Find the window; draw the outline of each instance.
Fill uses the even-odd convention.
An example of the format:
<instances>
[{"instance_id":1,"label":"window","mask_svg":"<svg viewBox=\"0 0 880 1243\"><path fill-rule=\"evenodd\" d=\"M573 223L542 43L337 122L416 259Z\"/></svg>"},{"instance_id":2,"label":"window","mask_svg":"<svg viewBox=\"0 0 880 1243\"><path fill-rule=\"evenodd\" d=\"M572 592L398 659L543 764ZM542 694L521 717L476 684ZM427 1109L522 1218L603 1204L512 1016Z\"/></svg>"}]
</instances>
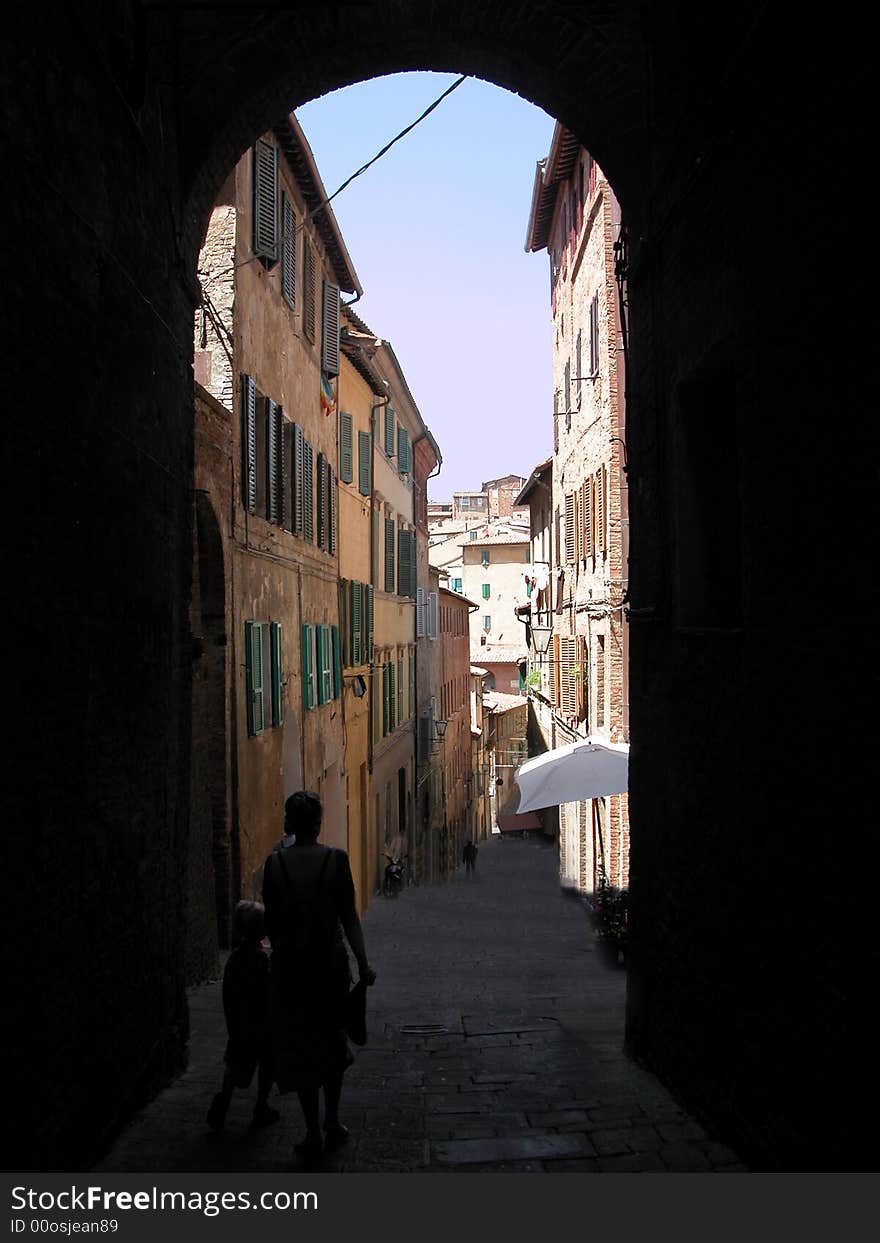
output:
<instances>
[{"instance_id":1,"label":"window","mask_svg":"<svg viewBox=\"0 0 880 1243\"><path fill-rule=\"evenodd\" d=\"M362 495L369 496L372 489L372 437L370 432L358 431L358 479L359 491Z\"/></svg>"},{"instance_id":2,"label":"window","mask_svg":"<svg viewBox=\"0 0 880 1243\"><path fill-rule=\"evenodd\" d=\"M490 563L490 551L487 547L481 550L481 564L484 566L488 566Z\"/></svg>"},{"instance_id":3,"label":"window","mask_svg":"<svg viewBox=\"0 0 880 1243\"><path fill-rule=\"evenodd\" d=\"M399 595L410 595L412 572L412 555L414 551L410 532L402 528L398 531L398 582L397 591Z\"/></svg>"},{"instance_id":4,"label":"window","mask_svg":"<svg viewBox=\"0 0 880 1243\"><path fill-rule=\"evenodd\" d=\"M340 696L342 683L341 672L341 655L338 626L305 624L301 628L303 699L303 708L309 709L328 702Z\"/></svg>"},{"instance_id":5,"label":"window","mask_svg":"<svg viewBox=\"0 0 880 1243\"><path fill-rule=\"evenodd\" d=\"M482 597L489 600L491 592L491 585L488 583L482 583Z\"/></svg>"},{"instance_id":6,"label":"window","mask_svg":"<svg viewBox=\"0 0 880 1243\"><path fill-rule=\"evenodd\" d=\"M582 520L581 537L581 547L584 558L594 556L594 549L593 498L593 480L589 478L583 481L581 488L581 516Z\"/></svg>"},{"instance_id":7,"label":"window","mask_svg":"<svg viewBox=\"0 0 880 1243\"><path fill-rule=\"evenodd\" d=\"M260 138L254 146L253 173L253 252L268 267L278 260L278 211L277 148Z\"/></svg>"},{"instance_id":8,"label":"window","mask_svg":"<svg viewBox=\"0 0 880 1243\"><path fill-rule=\"evenodd\" d=\"M570 378L571 374L570 359L565 363L564 376L564 393L565 407L564 405L565 417L566 431L570 430L571 426L571 383Z\"/></svg>"},{"instance_id":9,"label":"window","mask_svg":"<svg viewBox=\"0 0 880 1243\"><path fill-rule=\"evenodd\" d=\"M348 627L347 664L357 666L364 663L365 641L364 584L351 580L348 584Z\"/></svg>"},{"instance_id":10,"label":"window","mask_svg":"<svg viewBox=\"0 0 880 1243\"><path fill-rule=\"evenodd\" d=\"M566 563L574 563L577 556L576 533L575 517L576 511L576 493L570 493L565 495L565 519L564 538L565 546L564 551Z\"/></svg>"},{"instance_id":11,"label":"window","mask_svg":"<svg viewBox=\"0 0 880 1243\"><path fill-rule=\"evenodd\" d=\"M409 435L408 430L402 427L398 427L397 437L398 447L398 470L401 475L409 474L410 470L410 450Z\"/></svg>"},{"instance_id":12,"label":"window","mask_svg":"<svg viewBox=\"0 0 880 1243\"><path fill-rule=\"evenodd\" d=\"M419 587L417 590L416 603L416 634L417 638L425 636L426 627L425 610L426 606L425 601L425 593L423 588Z\"/></svg>"},{"instance_id":13,"label":"window","mask_svg":"<svg viewBox=\"0 0 880 1243\"><path fill-rule=\"evenodd\" d=\"M271 698L272 724L276 726L283 724L283 690L284 684L282 654L282 628L280 623L270 622L271 685Z\"/></svg>"},{"instance_id":14,"label":"window","mask_svg":"<svg viewBox=\"0 0 880 1243\"><path fill-rule=\"evenodd\" d=\"M595 698L596 714L596 726L603 726L605 721L605 636L597 635L597 642Z\"/></svg>"},{"instance_id":15,"label":"window","mask_svg":"<svg viewBox=\"0 0 880 1243\"><path fill-rule=\"evenodd\" d=\"M242 476L242 502L248 512L255 513L257 504L257 473L256 468L257 456L256 433L256 388L252 377L243 374L241 378L242 406L242 443L243 453Z\"/></svg>"},{"instance_id":16,"label":"window","mask_svg":"<svg viewBox=\"0 0 880 1243\"><path fill-rule=\"evenodd\" d=\"M582 332L579 330L577 334L575 356L575 396L576 408L580 409L582 390L581 383L582 369Z\"/></svg>"},{"instance_id":17,"label":"window","mask_svg":"<svg viewBox=\"0 0 880 1243\"><path fill-rule=\"evenodd\" d=\"M282 193L282 229L280 242L281 246L281 286L284 299L293 310L296 305L296 217L293 206L286 193Z\"/></svg>"},{"instance_id":18,"label":"window","mask_svg":"<svg viewBox=\"0 0 880 1243\"><path fill-rule=\"evenodd\" d=\"M314 539L314 458L313 449L310 443L303 440L301 487L303 502L303 537L311 543Z\"/></svg>"},{"instance_id":19,"label":"window","mask_svg":"<svg viewBox=\"0 0 880 1243\"><path fill-rule=\"evenodd\" d=\"M301 627L301 650L303 705L304 709L310 709L315 706L317 699L315 675L315 626L304 623Z\"/></svg>"},{"instance_id":20,"label":"window","mask_svg":"<svg viewBox=\"0 0 880 1243\"><path fill-rule=\"evenodd\" d=\"M339 419L339 478L346 483L351 483L353 479L353 417L350 413L340 412Z\"/></svg>"},{"instance_id":21,"label":"window","mask_svg":"<svg viewBox=\"0 0 880 1243\"><path fill-rule=\"evenodd\" d=\"M304 236L303 246L304 283L303 294L303 330L306 336L310 341L314 342L316 326L316 262L314 250L311 241Z\"/></svg>"},{"instance_id":22,"label":"window","mask_svg":"<svg viewBox=\"0 0 880 1243\"><path fill-rule=\"evenodd\" d=\"M339 286L324 280L322 292L322 332L321 349L322 369L329 377L339 375L340 323L340 307Z\"/></svg>"},{"instance_id":23,"label":"window","mask_svg":"<svg viewBox=\"0 0 880 1243\"><path fill-rule=\"evenodd\" d=\"M427 632L430 639L436 639L438 632L438 597L437 592L431 591L428 596Z\"/></svg>"},{"instance_id":24,"label":"window","mask_svg":"<svg viewBox=\"0 0 880 1243\"><path fill-rule=\"evenodd\" d=\"M469 531L469 539L474 542L478 537L479 532L476 528Z\"/></svg>"},{"instance_id":25,"label":"window","mask_svg":"<svg viewBox=\"0 0 880 1243\"><path fill-rule=\"evenodd\" d=\"M484 631L488 632L491 628L491 615L483 615L483 627Z\"/></svg>"},{"instance_id":26,"label":"window","mask_svg":"<svg viewBox=\"0 0 880 1243\"><path fill-rule=\"evenodd\" d=\"M598 293L592 299L590 305L590 341L589 345L590 353L590 376L597 376L599 369L599 340Z\"/></svg>"},{"instance_id":27,"label":"window","mask_svg":"<svg viewBox=\"0 0 880 1243\"><path fill-rule=\"evenodd\" d=\"M247 729L248 736L256 736L264 732L263 651L262 624L254 621L245 621L245 646Z\"/></svg>"},{"instance_id":28,"label":"window","mask_svg":"<svg viewBox=\"0 0 880 1243\"><path fill-rule=\"evenodd\" d=\"M384 406L384 447L386 455L390 457L394 455L395 449L395 414L393 408L388 405Z\"/></svg>"},{"instance_id":29,"label":"window","mask_svg":"<svg viewBox=\"0 0 880 1243\"><path fill-rule=\"evenodd\" d=\"M452 590L461 593L462 591L463 579L458 577L452 579Z\"/></svg>"}]
</instances>

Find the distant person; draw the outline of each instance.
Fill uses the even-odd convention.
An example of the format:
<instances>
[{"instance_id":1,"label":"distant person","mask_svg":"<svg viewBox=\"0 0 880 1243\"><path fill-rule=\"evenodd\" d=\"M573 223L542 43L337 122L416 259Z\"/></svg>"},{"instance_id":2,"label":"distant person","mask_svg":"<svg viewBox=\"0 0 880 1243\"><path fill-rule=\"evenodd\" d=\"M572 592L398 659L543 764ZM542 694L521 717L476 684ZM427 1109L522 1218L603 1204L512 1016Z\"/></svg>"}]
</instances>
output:
<instances>
[{"instance_id":1,"label":"distant person","mask_svg":"<svg viewBox=\"0 0 880 1243\"><path fill-rule=\"evenodd\" d=\"M234 947L227 961L222 980L222 998L228 1038L224 1059L226 1066L221 1090L214 1097L207 1115L207 1123L216 1131L223 1127L234 1088L249 1088L256 1070L258 1078L257 1095L252 1125L263 1126L279 1120L280 1112L268 1106L268 1098L274 1079L273 1075L269 1021L269 995L270 969L269 956L262 943L265 932L265 908L258 902L241 901L236 905L233 920Z\"/></svg>"},{"instance_id":2,"label":"distant person","mask_svg":"<svg viewBox=\"0 0 880 1243\"><path fill-rule=\"evenodd\" d=\"M463 851L463 858L466 868L466 876L470 876L475 870L478 849L472 840L468 840Z\"/></svg>"},{"instance_id":3,"label":"distant person","mask_svg":"<svg viewBox=\"0 0 880 1243\"><path fill-rule=\"evenodd\" d=\"M307 1167L315 1165L324 1153L345 1145L349 1133L338 1117L344 1071L354 1062L344 1030L344 1013L352 977L343 932L358 964L359 979L371 986L377 977L368 964L362 929L355 905L354 887L347 852L318 844L323 809L317 794L301 791L290 796L285 803L285 836L264 864L263 889L268 934L272 945L272 1027L276 1078L280 1092L297 1091L307 1130L304 1139L296 1148ZM320 1090L324 1092L324 1137L320 1126Z\"/></svg>"}]
</instances>

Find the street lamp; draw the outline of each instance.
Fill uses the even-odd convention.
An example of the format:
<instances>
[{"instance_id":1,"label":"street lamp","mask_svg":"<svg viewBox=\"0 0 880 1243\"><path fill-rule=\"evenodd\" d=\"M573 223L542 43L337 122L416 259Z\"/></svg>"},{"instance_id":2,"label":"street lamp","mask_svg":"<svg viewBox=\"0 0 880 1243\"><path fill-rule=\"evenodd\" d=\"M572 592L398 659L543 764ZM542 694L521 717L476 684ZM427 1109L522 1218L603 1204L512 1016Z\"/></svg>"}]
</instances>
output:
<instances>
[{"instance_id":1,"label":"street lamp","mask_svg":"<svg viewBox=\"0 0 880 1243\"><path fill-rule=\"evenodd\" d=\"M442 740L447 729L448 721L443 719L434 721L435 733L437 738Z\"/></svg>"},{"instance_id":2,"label":"street lamp","mask_svg":"<svg viewBox=\"0 0 880 1243\"><path fill-rule=\"evenodd\" d=\"M543 623L539 622L530 624L532 641L536 654L541 655L546 655L548 651L553 632L552 622Z\"/></svg>"}]
</instances>

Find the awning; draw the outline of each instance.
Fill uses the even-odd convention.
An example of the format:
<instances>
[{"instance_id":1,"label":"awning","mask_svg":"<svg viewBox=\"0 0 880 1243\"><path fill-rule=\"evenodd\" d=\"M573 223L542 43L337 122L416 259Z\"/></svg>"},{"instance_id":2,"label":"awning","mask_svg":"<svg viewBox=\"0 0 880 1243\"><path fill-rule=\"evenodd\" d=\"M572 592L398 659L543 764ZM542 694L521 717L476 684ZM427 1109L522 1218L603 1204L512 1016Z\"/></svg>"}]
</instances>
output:
<instances>
[{"instance_id":1,"label":"awning","mask_svg":"<svg viewBox=\"0 0 880 1243\"><path fill-rule=\"evenodd\" d=\"M520 790L519 813L530 812L540 808L627 792L628 786L628 767L629 745L591 737L554 749L524 763L517 771L515 778Z\"/></svg>"},{"instance_id":2,"label":"awning","mask_svg":"<svg viewBox=\"0 0 880 1243\"><path fill-rule=\"evenodd\" d=\"M497 824L500 831L507 832L525 830L542 830L542 824L538 817L532 813L521 814L516 813L497 816Z\"/></svg>"}]
</instances>

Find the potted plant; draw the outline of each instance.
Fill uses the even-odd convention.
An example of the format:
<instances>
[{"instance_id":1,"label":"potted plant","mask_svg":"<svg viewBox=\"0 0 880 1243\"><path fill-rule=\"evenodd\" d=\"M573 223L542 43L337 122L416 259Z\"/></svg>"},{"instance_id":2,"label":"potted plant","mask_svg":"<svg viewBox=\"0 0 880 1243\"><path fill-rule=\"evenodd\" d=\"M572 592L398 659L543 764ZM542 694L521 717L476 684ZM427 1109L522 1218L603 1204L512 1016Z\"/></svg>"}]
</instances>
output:
<instances>
[{"instance_id":1,"label":"potted plant","mask_svg":"<svg viewBox=\"0 0 880 1243\"><path fill-rule=\"evenodd\" d=\"M597 950L606 962L617 966L626 952L627 936L628 891L612 885L602 876L598 887L590 902L590 911L597 944Z\"/></svg>"}]
</instances>

